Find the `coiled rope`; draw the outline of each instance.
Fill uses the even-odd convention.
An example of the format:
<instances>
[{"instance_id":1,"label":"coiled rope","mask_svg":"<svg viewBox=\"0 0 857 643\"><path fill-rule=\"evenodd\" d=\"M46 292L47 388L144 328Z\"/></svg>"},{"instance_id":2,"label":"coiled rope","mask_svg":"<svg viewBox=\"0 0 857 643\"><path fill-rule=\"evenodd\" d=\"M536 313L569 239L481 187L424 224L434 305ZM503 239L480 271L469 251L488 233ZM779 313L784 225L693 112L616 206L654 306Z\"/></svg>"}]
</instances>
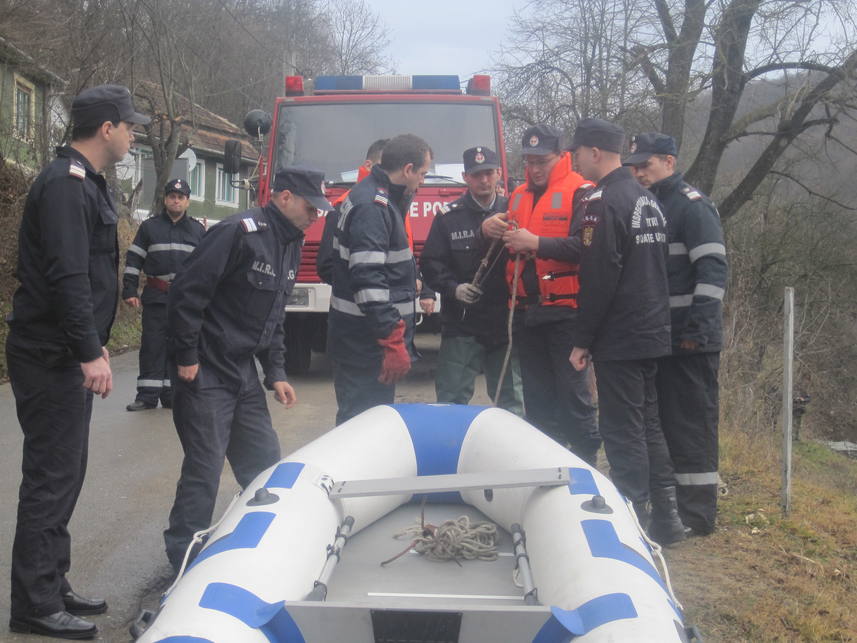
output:
<instances>
[{"instance_id":1,"label":"coiled rope","mask_svg":"<svg viewBox=\"0 0 857 643\"><path fill-rule=\"evenodd\" d=\"M497 559L498 555L496 546L497 526L490 521L478 521L472 522L468 516L463 515L453 520L448 520L437 526L422 522L405 528L393 536L398 539L412 539L409 547L400 554L382 563L384 565L412 550L434 561L459 560L459 559L492 561Z\"/></svg>"}]
</instances>

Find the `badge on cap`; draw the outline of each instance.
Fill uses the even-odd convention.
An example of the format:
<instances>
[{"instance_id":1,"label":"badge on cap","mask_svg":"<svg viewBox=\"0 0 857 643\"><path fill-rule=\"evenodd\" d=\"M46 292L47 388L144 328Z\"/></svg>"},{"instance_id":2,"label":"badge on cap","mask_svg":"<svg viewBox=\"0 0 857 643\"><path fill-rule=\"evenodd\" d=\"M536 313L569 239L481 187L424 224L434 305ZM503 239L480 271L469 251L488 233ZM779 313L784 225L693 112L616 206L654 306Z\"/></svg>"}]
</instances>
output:
<instances>
[{"instance_id":1,"label":"badge on cap","mask_svg":"<svg viewBox=\"0 0 857 643\"><path fill-rule=\"evenodd\" d=\"M475 163L480 164L485 162L485 157L481 150L481 148L477 148L476 151L474 158Z\"/></svg>"},{"instance_id":2,"label":"badge on cap","mask_svg":"<svg viewBox=\"0 0 857 643\"><path fill-rule=\"evenodd\" d=\"M636 152L637 148L636 137L632 137L631 143L629 147L629 151L632 155Z\"/></svg>"},{"instance_id":3,"label":"badge on cap","mask_svg":"<svg viewBox=\"0 0 857 643\"><path fill-rule=\"evenodd\" d=\"M534 147L538 146L540 141L539 140L538 136L534 135L529 139L529 143L530 147Z\"/></svg>"},{"instance_id":4,"label":"badge on cap","mask_svg":"<svg viewBox=\"0 0 857 643\"><path fill-rule=\"evenodd\" d=\"M174 183L174 188L179 189L181 189L182 186L180 181L176 181L175 185Z\"/></svg>"}]
</instances>

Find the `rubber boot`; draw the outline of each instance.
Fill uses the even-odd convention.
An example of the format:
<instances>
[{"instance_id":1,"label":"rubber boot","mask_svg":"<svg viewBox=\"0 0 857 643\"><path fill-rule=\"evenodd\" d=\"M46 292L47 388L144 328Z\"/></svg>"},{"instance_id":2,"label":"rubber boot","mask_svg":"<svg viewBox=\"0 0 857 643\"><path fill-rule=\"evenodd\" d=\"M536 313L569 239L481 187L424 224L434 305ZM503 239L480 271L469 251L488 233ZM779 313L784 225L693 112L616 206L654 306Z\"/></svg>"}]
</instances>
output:
<instances>
[{"instance_id":1,"label":"rubber boot","mask_svg":"<svg viewBox=\"0 0 857 643\"><path fill-rule=\"evenodd\" d=\"M678 514L676 491L676 487L666 487L651 490L651 501L652 507L651 518L648 530L649 537L660 545L665 546L685 540L687 536L685 528Z\"/></svg>"}]
</instances>

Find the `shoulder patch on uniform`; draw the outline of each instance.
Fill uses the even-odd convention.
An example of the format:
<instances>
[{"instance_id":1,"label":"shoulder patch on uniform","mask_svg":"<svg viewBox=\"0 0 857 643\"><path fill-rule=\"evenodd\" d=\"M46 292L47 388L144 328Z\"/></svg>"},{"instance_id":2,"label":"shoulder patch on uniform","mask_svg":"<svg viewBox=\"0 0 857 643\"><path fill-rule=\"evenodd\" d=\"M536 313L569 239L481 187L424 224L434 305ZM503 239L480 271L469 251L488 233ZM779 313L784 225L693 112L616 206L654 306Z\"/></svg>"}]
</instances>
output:
<instances>
[{"instance_id":1,"label":"shoulder patch on uniform","mask_svg":"<svg viewBox=\"0 0 857 643\"><path fill-rule=\"evenodd\" d=\"M385 207L389 205L389 200L388 196L386 192L378 191L374 198L374 202L381 205L385 206Z\"/></svg>"},{"instance_id":2,"label":"shoulder patch on uniform","mask_svg":"<svg viewBox=\"0 0 857 643\"><path fill-rule=\"evenodd\" d=\"M439 215L443 215L449 212L452 207L456 207L454 205L450 206L449 204L443 204L438 209L437 214Z\"/></svg>"},{"instance_id":3,"label":"shoulder patch on uniform","mask_svg":"<svg viewBox=\"0 0 857 643\"><path fill-rule=\"evenodd\" d=\"M69 167L69 175L77 178L81 180L85 180L86 176L86 172L85 168L79 161L75 160L71 160Z\"/></svg>"},{"instance_id":4,"label":"shoulder patch on uniform","mask_svg":"<svg viewBox=\"0 0 857 643\"><path fill-rule=\"evenodd\" d=\"M680 191L690 200L693 201L702 200L702 194L695 188L686 184Z\"/></svg>"},{"instance_id":5,"label":"shoulder patch on uniform","mask_svg":"<svg viewBox=\"0 0 857 643\"><path fill-rule=\"evenodd\" d=\"M245 232L255 232L261 229L264 226L258 225L263 222L257 222L252 216L247 218L243 218L240 222Z\"/></svg>"},{"instance_id":6,"label":"shoulder patch on uniform","mask_svg":"<svg viewBox=\"0 0 857 643\"><path fill-rule=\"evenodd\" d=\"M603 188L594 191L584 196L584 200L588 202L591 201L598 200L602 198Z\"/></svg>"}]
</instances>

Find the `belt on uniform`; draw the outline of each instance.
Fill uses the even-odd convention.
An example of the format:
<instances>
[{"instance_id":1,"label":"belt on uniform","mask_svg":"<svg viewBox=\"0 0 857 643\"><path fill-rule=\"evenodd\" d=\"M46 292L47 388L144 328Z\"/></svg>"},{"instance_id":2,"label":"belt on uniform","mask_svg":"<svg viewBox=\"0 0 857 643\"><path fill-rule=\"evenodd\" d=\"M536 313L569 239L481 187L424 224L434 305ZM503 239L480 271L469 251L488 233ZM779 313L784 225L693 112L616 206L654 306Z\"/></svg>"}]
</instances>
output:
<instances>
[{"instance_id":1,"label":"belt on uniform","mask_svg":"<svg viewBox=\"0 0 857 643\"><path fill-rule=\"evenodd\" d=\"M160 279L156 277L147 276L146 285L155 288L155 289L163 292L167 292L170 286L170 282Z\"/></svg>"}]
</instances>

